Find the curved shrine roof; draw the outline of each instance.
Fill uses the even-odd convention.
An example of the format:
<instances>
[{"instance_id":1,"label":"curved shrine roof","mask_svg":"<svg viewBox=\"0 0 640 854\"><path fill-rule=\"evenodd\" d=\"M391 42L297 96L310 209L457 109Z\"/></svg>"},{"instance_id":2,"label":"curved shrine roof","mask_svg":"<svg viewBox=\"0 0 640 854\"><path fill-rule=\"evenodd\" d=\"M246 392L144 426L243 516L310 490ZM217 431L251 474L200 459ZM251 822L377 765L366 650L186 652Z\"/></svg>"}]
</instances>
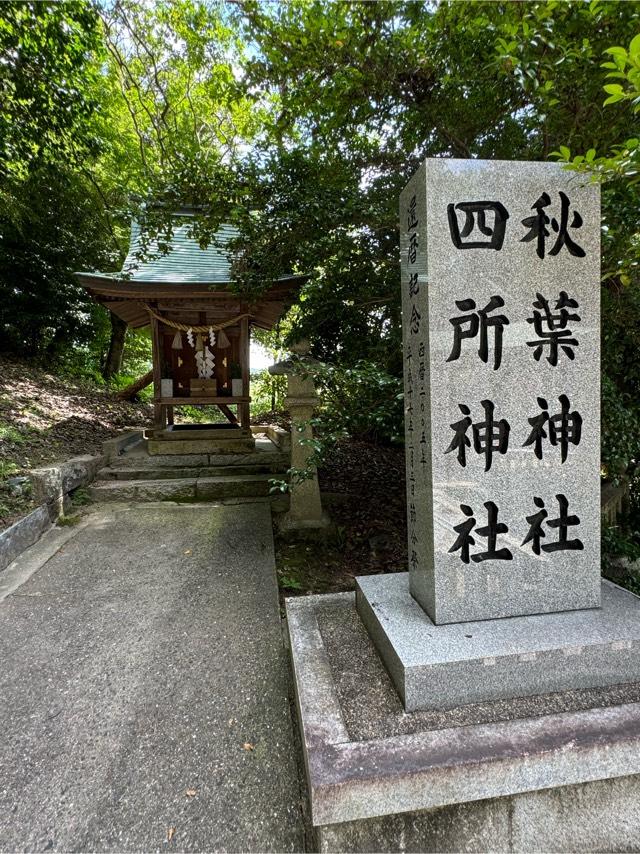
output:
<instances>
[{"instance_id":1,"label":"curved shrine roof","mask_svg":"<svg viewBox=\"0 0 640 854\"><path fill-rule=\"evenodd\" d=\"M198 312L205 308L208 322L241 313L242 297L228 288L232 281L232 255L227 245L240 233L233 225L222 224L208 247L202 249L196 239L189 234L192 214L175 214L178 223L174 227L169 250L161 253L157 240L150 241L142 254L141 230L137 221L132 221L130 246L121 273L79 272L74 274L96 299L133 327L142 327L150 321L145 305L152 300L163 311L167 317L174 317L179 310L182 319L191 302L194 306L194 323L198 322ZM249 306L253 325L268 329L272 327L292 303L307 276L298 274L280 277L257 302Z\"/></svg>"},{"instance_id":2,"label":"curved shrine roof","mask_svg":"<svg viewBox=\"0 0 640 854\"><path fill-rule=\"evenodd\" d=\"M128 254L123 265L122 274L130 280L152 282L219 283L232 281L231 265L233 259L227 244L238 236L239 230L233 226L224 223L216 233L211 243L204 250L189 232L192 224L188 221L174 227L169 251L165 253L159 252L157 240L150 241L143 256L139 254L142 250L141 231L138 222L134 220L131 227L131 240ZM180 215L180 219L191 220L189 215Z\"/></svg>"}]
</instances>

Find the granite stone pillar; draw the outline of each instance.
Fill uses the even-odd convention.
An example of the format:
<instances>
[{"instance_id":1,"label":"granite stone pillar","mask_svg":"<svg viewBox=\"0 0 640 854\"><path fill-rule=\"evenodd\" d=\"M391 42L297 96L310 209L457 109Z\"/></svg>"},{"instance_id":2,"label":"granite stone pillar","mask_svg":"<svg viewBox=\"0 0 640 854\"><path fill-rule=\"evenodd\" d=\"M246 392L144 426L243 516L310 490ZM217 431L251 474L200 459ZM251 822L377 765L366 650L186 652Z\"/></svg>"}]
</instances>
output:
<instances>
[{"instance_id":1,"label":"granite stone pillar","mask_svg":"<svg viewBox=\"0 0 640 854\"><path fill-rule=\"evenodd\" d=\"M618 588L602 587L600 569L600 188L552 163L438 159L426 159L407 184L400 201L409 572L358 578L356 599L358 611L391 674L407 711L440 708L569 690L593 689L640 680L640 598Z\"/></svg>"},{"instance_id":2,"label":"granite stone pillar","mask_svg":"<svg viewBox=\"0 0 640 854\"><path fill-rule=\"evenodd\" d=\"M315 361L308 356L309 348L308 342L304 341L293 346L292 350L298 358L281 362L268 368L271 375L286 375L288 382L288 394L284 401L291 418L291 469L309 472L310 476L298 481L294 477L290 485L290 510L280 519L280 528L282 532L309 531L325 529L331 524L322 507L318 482L315 466L309 466L309 460L314 450L304 441L313 438L313 429L310 422L319 401L311 373L311 369Z\"/></svg>"}]
</instances>

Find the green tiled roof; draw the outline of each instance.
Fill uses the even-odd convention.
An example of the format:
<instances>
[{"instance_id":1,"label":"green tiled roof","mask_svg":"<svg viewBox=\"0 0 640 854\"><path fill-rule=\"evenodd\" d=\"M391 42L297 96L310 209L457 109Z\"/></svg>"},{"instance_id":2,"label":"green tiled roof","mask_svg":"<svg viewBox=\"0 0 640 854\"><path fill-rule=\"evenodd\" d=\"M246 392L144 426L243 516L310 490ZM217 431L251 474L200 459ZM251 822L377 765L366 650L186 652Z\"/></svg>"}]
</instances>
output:
<instances>
[{"instance_id":1,"label":"green tiled roof","mask_svg":"<svg viewBox=\"0 0 640 854\"><path fill-rule=\"evenodd\" d=\"M137 221L132 220L130 248L122 270L129 280L150 282L193 283L228 282L232 279L231 268L231 258L226 245L240 234L236 228L227 224L222 225L207 248L202 250L197 241L188 235L191 217L185 214L177 215L173 231L170 250L164 255L158 251L157 242L151 241L141 259L136 256L140 248L140 228Z\"/></svg>"}]
</instances>

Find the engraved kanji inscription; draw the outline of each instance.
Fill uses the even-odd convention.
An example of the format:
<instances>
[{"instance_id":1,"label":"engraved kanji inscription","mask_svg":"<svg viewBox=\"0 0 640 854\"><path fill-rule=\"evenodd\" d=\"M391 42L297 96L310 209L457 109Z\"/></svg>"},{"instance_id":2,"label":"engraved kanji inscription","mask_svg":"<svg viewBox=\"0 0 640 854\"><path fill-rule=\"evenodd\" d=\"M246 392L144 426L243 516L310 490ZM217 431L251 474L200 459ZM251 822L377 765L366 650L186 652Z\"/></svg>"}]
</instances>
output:
<instances>
[{"instance_id":1,"label":"engraved kanji inscription","mask_svg":"<svg viewBox=\"0 0 640 854\"><path fill-rule=\"evenodd\" d=\"M417 227L419 223L417 217L417 198L415 194L411 197L407 211L407 230L411 231Z\"/></svg>"},{"instance_id":2,"label":"engraved kanji inscription","mask_svg":"<svg viewBox=\"0 0 640 854\"><path fill-rule=\"evenodd\" d=\"M569 444L579 445L582 431L582 416L575 410L570 412L570 402L568 397L563 394L558 397L561 407L560 412L554 415L549 414L547 400L541 397L536 398L542 412L528 420L533 429L522 447L533 445L536 457L541 460L543 456L543 440L547 438L552 446L559 446L561 450L561 464L567 460Z\"/></svg>"},{"instance_id":3,"label":"engraved kanji inscription","mask_svg":"<svg viewBox=\"0 0 640 854\"><path fill-rule=\"evenodd\" d=\"M492 401L485 399L480 402L484 410L484 419L474 424L470 416L470 408L463 404L459 404L459 408L464 417L450 425L455 434L445 453L457 451L457 459L461 466L466 467L466 449L471 446L471 441L467 435L470 426L472 431L474 451L478 454L484 454L485 460L485 471L489 471L491 467L494 453L505 454L508 449L510 429L509 423L504 419L494 420L495 407Z\"/></svg>"},{"instance_id":4,"label":"engraved kanji inscription","mask_svg":"<svg viewBox=\"0 0 640 854\"><path fill-rule=\"evenodd\" d=\"M475 338L479 334L479 342L478 355L483 362L487 363L489 358L489 328L494 330L493 342L494 356L493 370L497 370L501 364L502 354L503 327L509 324L508 318L503 314L490 316L490 313L504 306L504 300L498 295L493 295L483 309L476 310L476 304L473 299L455 300L456 307L461 311L470 313L457 317L451 318L449 322L454 326L454 339L452 349L447 362L455 361L460 357L463 340Z\"/></svg>"},{"instance_id":5,"label":"engraved kanji inscription","mask_svg":"<svg viewBox=\"0 0 640 854\"><path fill-rule=\"evenodd\" d=\"M483 504L487 511L488 524L480 528L475 528L476 520L473 515L473 511L471 507L465 504L460 504L460 509L467 518L452 529L459 535L449 550L449 554L460 550L460 558L463 563L468 564L470 559L477 563L492 560L513 560L513 554L507 547L497 548L497 539L499 534L506 534L509 530L507 525L498 521L498 506L492 501L488 501ZM476 535L487 539L487 550L470 555L470 547L477 544L471 532L475 529Z\"/></svg>"},{"instance_id":6,"label":"engraved kanji inscription","mask_svg":"<svg viewBox=\"0 0 640 854\"><path fill-rule=\"evenodd\" d=\"M408 253L408 261L410 264L414 264L417 258L418 242L418 235L415 231L410 234Z\"/></svg>"},{"instance_id":7,"label":"engraved kanji inscription","mask_svg":"<svg viewBox=\"0 0 640 854\"><path fill-rule=\"evenodd\" d=\"M411 314L410 323L410 329L413 335L419 333L420 327L421 315L415 305L413 305Z\"/></svg>"},{"instance_id":8,"label":"engraved kanji inscription","mask_svg":"<svg viewBox=\"0 0 640 854\"><path fill-rule=\"evenodd\" d=\"M536 253L540 259L544 259L546 251L546 241L552 234L547 227L549 224L557 236L555 243L548 253L551 257L557 255L564 246L572 256L585 257L585 251L572 238L569 233L569 228L578 229L583 226L583 217L574 209L571 223L569 226L570 201L568 196L560 190L559 194L561 202L560 221L553 217L549 217L544 211L551 203L551 197L544 191L532 207L536 214L522 220L522 224L530 230L520 241L527 242L536 240Z\"/></svg>"},{"instance_id":9,"label":"engraved kanji inscription","mask_svg":"<svg viewBox=\"0 0 640 854\"><path fill-rule=\"evenodd\" d=\"M571 360L575 359L574 348L578 346L578 341L574 338L571 330L566 327L569 321L578 322L582 319L579 315L568 310L580 307L577 301L569 297L566 291L561 291L555 306L555 312L550 308L549 301L541 293L536 293L537 300L533 302L533 316L527 319L528 323L533 324L538 340L526 342L528 346L535 348L533 353L535 360L539 361L545 348L548 348L547 360L553 367L557 366L560 350Z\"/></svg>"},{"instance_id":10,"label":"engraved kanji inscription","mask_svg":"<svg viewBox=\"0 0 640 854\"><path fill-rule=\"evenodd\" d=\"M525 518L530 528L522 544L523 546L531 542L533 551L536 555L540 555L541 550L548 553L564 550L583 550L584 546L581 540L576 538L568 539L568 527L578 526L580 522L578 515L569 515L568 510L569 503L567 497L563 494L556 494L560 510L560 516L555 519L548 519L548 514L543 499L539 497L533 497L534 504L539 508L537 512ZM558 529L558 540L550 543L541 544L541 540L546 537L546 532L542 529L545 522L549 528Z\"/></svg>"},{"instance_id":11,"label":"engraved kanji inscription","mask_svg":"<svg viewBox=\"0 0 640 854\"><path fill-rule=\"evenodd\" d=\"M499 201L474 201L455 204L451 203L447 207L447 212L450 232L453 244L459 249L488 249L501 250L504 240L506 224L509 214L506 209ZM464 225L460 228L457 211L464 215Z\"/></svg>"}]
</instances>

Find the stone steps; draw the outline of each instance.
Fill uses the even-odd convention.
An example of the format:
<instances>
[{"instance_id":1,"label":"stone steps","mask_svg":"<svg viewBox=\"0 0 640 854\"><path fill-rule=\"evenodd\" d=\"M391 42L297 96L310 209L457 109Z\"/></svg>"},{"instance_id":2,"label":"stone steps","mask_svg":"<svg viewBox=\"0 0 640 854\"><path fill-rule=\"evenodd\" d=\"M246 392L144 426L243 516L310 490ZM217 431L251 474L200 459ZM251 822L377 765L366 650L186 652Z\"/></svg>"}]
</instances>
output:
<instances>
[{"instance_id":1,"label":"stone steps","mask_svg":"<svg viewBox=\"0 0 640 854\"><path fill-rule=\"evenodd\" d=\"M226 468L233 472L247 470L247 467L260 466L268 466L269 470L276 469L286 470L290 465L290 457L287 453L262 449L257 449L251 453L213 454L196 454L162 455L151 456L147 454L146 449L142 448L133 452L129 452L111 461L109 468L113 470L122 470L129 469L154 471L159 469L163 470L168 469L178 470L190 469L197 476L196 472L203 470Z\"/></svg>"},{"instance_id":2,"label":"stone steps","mask_svg":"<svg viewBox=\"0 0 640 854\"><path fill-rule=\"evenodd\" d=\"M199 478L236 477L246 475L258 475L262 474L272 476L283 475L289 466L282 461L271 461L262 463L225 465L219 466L157 466L153 467L132 465L128 466L113 466L101 469L96 478L101 481L114 481L157 480Z\"/></svg>"},{"instance_id":3,"label":"stone steps","mask_svg":"<svg viewBox=\"0 0 640 854\"><path fill-rule=\"evenodd\" d=\"M88 490L90 497L96 501L196 501L208 501L241 498L268 497L273 474L261 473L257 474L239 474L209 477L205 476L199 477L154 479L110 480L96 481Z\"/></svg>"}]
</instances>

